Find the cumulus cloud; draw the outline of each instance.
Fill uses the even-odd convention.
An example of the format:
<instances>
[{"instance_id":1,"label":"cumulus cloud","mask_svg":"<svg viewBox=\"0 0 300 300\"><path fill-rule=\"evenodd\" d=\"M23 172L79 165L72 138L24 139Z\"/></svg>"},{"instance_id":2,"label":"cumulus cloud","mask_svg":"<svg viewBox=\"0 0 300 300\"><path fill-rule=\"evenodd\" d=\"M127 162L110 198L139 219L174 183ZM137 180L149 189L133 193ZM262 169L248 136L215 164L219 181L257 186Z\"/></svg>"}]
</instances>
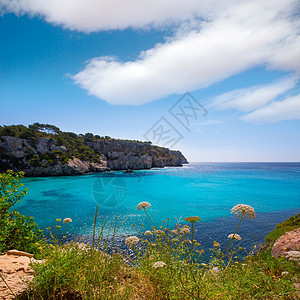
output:
<instances>
[{"instance_id":1,"label":"cumulus cloud","mask_svg":"<svg viewBox=\"0 0 300 300\"><path fill-rule=\"evenodd\" d=\"M269 68L298 72L300 71L299 0L275 0L271 1L251 0L213 0L209 1L189 0L184 1L180 0L79 0L0 0L2 12L37 15L54 24L61 25L67 28L89 32L109 29L144 28L148 26L163 26L185 22L173 37L149 50L142 53L136 60L124 62L112 57L100 57L91 59L83 70L72 76L75 83L91 94L112 104L125 105L138 105L162 98L171 94L177 94L200 89L256 66L265 66Z\"/></svg>"},{"instance_id":2,"label":"cumulus cloud","mask_svg":"<svg viewBox=\"0 0 300 300\"><path fill-rule=\"evenodd\" d=\"M287 98L281 101L273 102L261 108L242 117L242 120L249 122L278 122L286 120L291 120L300 119L300 94Z\"/></svg>"},{"instance_id":3,"label":"cumulus cloud","mask_svg":"<svg viewBox=\"0 0 300 300\"><path fill-rule=\"evenodd\" d=\"M217 8L212 18L199 21L195 29L195 22L189 31L187 26L167 42L142 53L138 59L134 61L122 62L112 58L103 57L95 58L88 62L84 70L73 76L74 81L89 93L112 104L127 105L138 105L158 99L174 93L178 94L203 88L254 66L262 65L270 67L300 71L297 66L300 59L300 51L291 51L291 56L285 62L281 57L286 55L284 51L288 47L293 48L289 37L299 34L299 27L294 15L294 1L249 1L236 2L222 11Z\"/></svg>"},{"instance_id":4,"label":"cumulus cloud","mask_svg":"<svg viewBox=\"0 0 300 300\"><path fill-rule=\"evenodd\" d=\"M126 0L34 0L0 0L0 8L3 13L8 12L12 12L20 15L25 14L37 15L43 17L46 21L57 25L61 25L72 30L77 30L87 32L102 30L124 29L129 27L140 28L147 26L160 26L168 24L172 24L196 17L211 17L215 12L213 8L217 6L221 9L236 0L212 0L208 1L190 0Z\"/></svg>"},{"instance_id":5,"label":"cumulus cloud","mask_svg":"<svg viewBox=\"0 0 300 300\"><path fill-rule=\"evenodd\" d=\"M288 91L294 87L297 83L298 77L294 76L267 85L261 85L252 87L245 89L240 89L228 92L223 94L216 97L210 107L214 108L218 110L235 109L246 112L259 108L265 105L271 101L275 99L280 95Z\"/></svg>"}]
</instances>

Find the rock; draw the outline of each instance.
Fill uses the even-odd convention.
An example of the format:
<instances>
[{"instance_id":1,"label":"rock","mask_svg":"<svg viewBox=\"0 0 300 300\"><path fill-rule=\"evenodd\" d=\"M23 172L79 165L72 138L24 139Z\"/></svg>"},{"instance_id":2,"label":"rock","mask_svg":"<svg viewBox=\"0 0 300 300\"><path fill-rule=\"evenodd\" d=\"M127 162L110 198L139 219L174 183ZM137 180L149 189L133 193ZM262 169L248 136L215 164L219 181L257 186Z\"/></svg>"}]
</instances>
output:
<instances>
[{"instance_id":1,"label":"rock","mask_svg":"<svg viewBox=\"0 0 300 300\"><path fill-rule=\"evenodd\" d=\"M290 260L292 260L299 261L300 259L300 251L288 251L283 254L283 255Z\"/></svg>"},{"instance_id":2,"label":"rock","mask_svg":"<svg viewBox=\"0 0 300 300\"><path fill-rule=\"evenodd\" d=\"M154 167L177 166L182 166L182 164L187 163L187 161L180 151L175 151L164 148L150 145L150 143L122 141L116 140L102 140L98 141L88 142L87 145L96 151L102 153L107 159L107 165L112 170L119 170L134 169L132 170L149 169Z\"/></svg>"},{"instance_id":3,"label":"rock","mask_svg":"<svg viewBox=\"0 0 300 300\"><path fill-rule=\"evenodd\" d=\"M7 255L23 256L25 256L30 258L34 257L32 256L34 255L26 252L15 250L8 250L7 253Z\"/></svg>"},{"instance_id":4,"label":"rock","mask_svg":"<svg viewBox=\"0 0 300 300\"><path fill-rule=\"evenodd\" d=\"M31 148L33 152L36 152L31 146L28 141L23 139L9 136L3 136L1 137L0 138L0 155L3 156L10 156L16 158L21 158L26 156L31 152Z\"/></svg>"},{"instance_id":5,"label":"rock","mask_svg":"<svg viewBox=\"0 0 300 300\"><path fill-rule=\"evenodd\" d=\"M6 285L0 277L0 299L5 300L14 299L15 297L14 295L20 295L27 287L27 283L33 279L33 271L29 265L33 261L42 263L42 261L35 260L31 257L34 255L24 252L15 250L11 250L9 254L0 255L0 270L1 276L5 279ZM11 293L10 288L13 293ZM10 289L7 286L8 285Z\"/></svg>"},{"instance_id":6,"label":"rock","mask_svg":"<svg viewBox=\"0 0 300 300\"><path fill-rule=\"evenodd\" d=\"M99 153L99 162L82 161L81 159L74 157L64 164L59 160L53 159L53 151L68 152L65 146L57 145L56 139L44 138L38 138L29 140L8 136L2 136L0 139L0 171L11 169L15 171L24 171L26 176L51 176L74 175L85 174L91 172L103 172L109 170L124 170L131 169L135 170L148 169L155 167L176 166L181 166L187 161L180 151L174 151L164 147L153 146L147 142L112 140L102 140L87 142L86 145L94 150L95 153Z\"/></svg>"},{"instance_id":7,"label":"rock","mask_svg":"<svg viewBox=\"0 0 300 300\"><path fill-rule=\"evenodd\" d=\"M37 151L38 152L42 154L46 153L47 152L51 151L50 149L50 145L51 139L47 138L37 138L35 145L35 147Z\"/></svg>"},{"instance_id":8,"label":"rock","mask_svg":"<svg viewBox=\"0 0 300 300\"><path fill-rule=\"evenodd\" d=\"M282 236L277 239L272 248L271 254L276 257L281 256L285 256L290 257L288 256L295 254L292 252L299 252L300 250L300 228L299 228L292 231L286 233ZM291 253L290 254L286 254L289 253Z\"/></svg>"}]
</instances>

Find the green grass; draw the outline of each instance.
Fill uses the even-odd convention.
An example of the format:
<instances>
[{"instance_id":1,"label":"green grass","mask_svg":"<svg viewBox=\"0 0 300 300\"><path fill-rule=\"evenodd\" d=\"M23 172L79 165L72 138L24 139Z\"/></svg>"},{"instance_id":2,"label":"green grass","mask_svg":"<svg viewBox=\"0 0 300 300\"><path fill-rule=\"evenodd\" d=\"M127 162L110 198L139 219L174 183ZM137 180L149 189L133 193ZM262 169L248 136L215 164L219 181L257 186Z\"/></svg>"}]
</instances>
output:
<instances>
[{"instance_id":1,"label":"green grass","mask_svg":"<svg viewBox=\"0 0 300 300\"><path fill-rule=\"evenodd\" d=\"M174 232L168 229L167 221L164 226L158 227L153 223L152 229L148 231L146 236L139 232L139 238L132 238L127 240L127 245L133 255L109 247L110 242L102 236L106 222L102 222L101 233L99 237L94 236L95 242L92 246L74 242L65 245L59 244L55 238L53 245L46 245L44 251L46 260L43 264L34 263L35 277L31 283L26 295L21 299L64 299L61 295L68 295L70 300L73 294L79 295L80 299L249 299L297 299L294 283L300 283L300 268L298 264L281 257L275 258L271 256L270 250L254 249L248 254L243 248L237 246L238 241L232 240L227 246L214 242L211 249L211 257L208 262L204 262L201 257L202 251L201 246L198 242L193 240L193 222L188 225L178 225ZM277 227L295 226L298 219L298 215ZM117 219L111 223L110 227L118 228ZM102 249L110 249L110 254L96 249L100 247ZM155 268L156 262L162 262L161 267ZM97 211L96 211L94 233L96 228ZM112 235L116 236L117 228Z\"/></svg>"},{"instance_id":2,"label":"green grass","mask_svg":"<svg viewBox=\"0 0 300 300\"><path fill-rule=\"evenodd\" d=\"M221 267L218 273L213 272L209 266L199 266L193 269L193 275L185 264L178 264L170 262L163 268L153 269L152 264L156 259L150 259L148 265L146 257L144 262L140 261L130 265L124 263L123 257L116 253L109 256L94 250L90 246L80 247L78 242L63 246L56 246L48 253L46 261L42 264L32 264L35 271L35 277L31 284L26 296L21 299L51 299L51 296L58 295L63 291L73 291L80 295L82 299L297 299L293 283L300 282L300 270L298 265L283 258L273 258L269 251L261 252L255 255L250 255L238 263L233 263L226 269ZM282 274L288 272L287 276Z\"/></svg>"},{"instance_id":3,"label":"green grass","mask_svg":"<svg viewBox=\"0 0 300 300\"><path fill-rule=\"evenodd\" d=\"M266 242L266 245L272 245L278 238L284 234L289 231L291 231L300 227L300 213L296 214L297 215L292 216L288 219L282 223L279 223L274 230L269 233L265 238Z\"/></svg>"}]
</instances>

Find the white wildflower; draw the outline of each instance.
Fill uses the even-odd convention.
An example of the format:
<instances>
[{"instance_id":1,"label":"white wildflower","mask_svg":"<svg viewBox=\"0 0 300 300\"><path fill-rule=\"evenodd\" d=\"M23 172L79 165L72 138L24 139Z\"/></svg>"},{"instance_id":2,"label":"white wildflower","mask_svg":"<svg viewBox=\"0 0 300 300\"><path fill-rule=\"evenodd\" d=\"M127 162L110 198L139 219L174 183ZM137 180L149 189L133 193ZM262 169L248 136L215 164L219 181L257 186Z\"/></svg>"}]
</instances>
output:
<instances>
[{"instance_id":1,"label":"white wildflower","mask_svg":"<svg viewBox=\"0 0 300 300\"><path fill-rule=\"evenodd\" d=\"M244 215L246 219L248 216L251 221L251 219L256 217L255 214L254 208L248 205L242 204L237 204L239 205L235 205L231 210L231 213L236 215L240 218L242 218Z\"/></svg>"},{"instance_id":2,"label":"white wildflower","mask_svg":"<svg viewBox=\"0 0 300 300\"><path fill-rule=\"evenodd\" d=\"M160 230L155 230L155 233L158 235L164 235L164 231Z\"/></svg>"},{"instance_id":3,"label":"white wildflower","mask_svg":"<svg viewBox=\"0 0 300 300\"><path fill-rule=\"evenodd\" d=\"M148 230L146 231L145 231L144 235L148 236L153 234L152 233L152 232Z\"/></svg>"},{"instance_id":4,"label":"white wildflower","mask_svg":"<svg viewBox=\"0 0 300 300\"><path fill-rule=\"evenodd\" d=\"M191 240L187 239L183 241L183 243L188 244L192 244Z\"/></svg>"},{"instance_id":5,"label":"white wildflower","mask_svg":"<svg viewBox=\"0 0 300 300\"><path fill-rule=\"evenodd\" d=\"M184 227L182 228L181 228L179 233L182 235L190 233L190 230L188 228Z\"/></svg>"},{"instance_id":6,"label":"white wildflower","mask_svg":"<svg viewBox=\"0 0 300 300\"><path fill-rule=\"evenodd\" d=\"M127 238L126 237L125 243L126 245L131 246L137 244L139 242L139 238L135 236L131 236Z\"/></svg>"},{"instance_id":7,"label":"white wildflower","mask_svg":"<svg viewBox=\"0 0 300 300\"><path fill-rule=\"evenodd\" d=\"M215 267L210 270L212 273L216 273L220 272L220 269L217 267Z\"/></svg>"},{"instance_id":8,"label":"white wildflower","mask_svg":"<svg viewBox=\"0 0 300 300\"><path fill-rule=\"evenodd\" d=\"M158 261L154 263L152 267L156 269L157 268L161 268L165 266L167 266L165 265L167 264L162 261Z\"/></svg>"},{"instance_id":9,"label":"white wildflower","mask_svg":"<svg viewBox=\"0 0 300 300\"><path fill-rule=\"evenodd\" d=\"M178 234L178 230L176 229L172 230L171 229L171 233L176 234Z\"/></svg>"},{"instance_id":10,"label":"white wildflower","mask_svg":"<svg viewBox=\"0 0 300 300\"><path fill-rule=\"evenodd\" d=\"M70 218L66 218L63 220L63 224L71 223L72 221L72 219Z\"/></svg>"},{"instance_id":11,"label":"white wildflower","mask_svg":"<svg viewBox=\"0 0 300 300\"><path fill-rule=\"evenodd\" d=\"M139 210L145 209L151 207L151 204L147 202L140 202L137 207L138 211Z\"/></svg>"},{"instance_id":12,"label":"white wildflower","mask_svg":"<svg viewBox=\"0 0 300 300\"><path fill-rule=\"evenodd\" d=\"M242 240L241 236L237 234L229 234L228 237L230 239Z\"/></svg>"}]
</instances>

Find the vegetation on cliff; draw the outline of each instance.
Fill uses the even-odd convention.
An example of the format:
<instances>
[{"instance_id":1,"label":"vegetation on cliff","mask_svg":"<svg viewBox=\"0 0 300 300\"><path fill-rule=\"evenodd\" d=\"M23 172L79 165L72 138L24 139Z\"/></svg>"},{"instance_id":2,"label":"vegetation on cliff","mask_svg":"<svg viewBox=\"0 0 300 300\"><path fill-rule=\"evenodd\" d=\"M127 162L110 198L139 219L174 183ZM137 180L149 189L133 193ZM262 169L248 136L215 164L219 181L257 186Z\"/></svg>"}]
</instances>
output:
<instances>
[{"instance_id":1,"label":"vegetation on cliff","mask_svg":"<svg viewBox=\"0 0 300 300\"><path fill-rule=\"evenodd\" d=\"M115 170L138 169L149 169L153 167L176 166L180 166L187 162L184 156L178 151L173 151L166 148L151 145L151 142L144 142L133 140L124 140L116 139L106 136L95 135L91 133L81 134L76 134L72 132L64 132L53 125L35 123L27 127L22 125L0 126L0 171L4 171L7 169L13 169L16 171L25 171L26 175L35 176L67 175L82 174L89 172L102 171L109 169Z\"/></svg>"},{"instance_id":2,"label":"vegetation on cliff","mask_svg":"<svg viewBox=\"0 0 300 300\"><path fill-rule=\"evenodd\" d=\"M65 147L65 151L57 150L53 150L42 155L39 155L32 153L29 159L30 164L34 166L43 166L42 160L46 159L50 164L55 165L59 161L65 163L73 157L75 157L85 161L99 162L99 153L87 146L86 142L100 138L99 136L95 136L91 133L81 134L78 135L72 132L64 132L54 125L34 123L34 124L27 127L22 125L0 126L0 136L10 136L25 139L31 142L32 146L36 142L38 138L45 138L55 140L55 145Z\"/></svg>"},{"instance_id":3,"label":"vegetation on cliff","mask_svg":"<svg viewBox=\"0 0 300 300\"><path fill-rule=\"evenodd\" d=\"M278 224L274 230L272 231L265 237L267 246L268 245L272 245L278 238L286 233L286 232L291 231L295 229L300 228L300 213L299 213L295 215L290 217L290 218L283 222Z\"/></svg>"}]
</instances>

